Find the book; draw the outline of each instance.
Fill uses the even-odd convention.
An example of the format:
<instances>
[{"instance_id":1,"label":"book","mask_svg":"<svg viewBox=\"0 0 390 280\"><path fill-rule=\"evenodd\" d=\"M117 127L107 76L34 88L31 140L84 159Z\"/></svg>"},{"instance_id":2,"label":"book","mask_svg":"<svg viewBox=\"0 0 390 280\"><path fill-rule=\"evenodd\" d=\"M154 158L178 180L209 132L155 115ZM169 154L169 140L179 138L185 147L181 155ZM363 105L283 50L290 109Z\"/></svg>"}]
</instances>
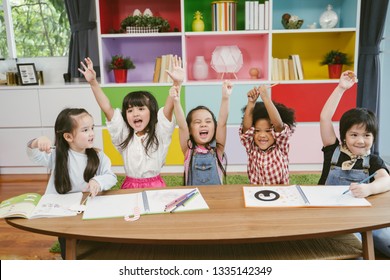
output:
<instances>
[{"instance_id":1,"label":"book","mask_svg":"<svg viewBox=\"0 0 390 280\"><path fill-rule=\"evenodd\" d=\"M265 28L265 5L264 3L260 3L258 7L258 29L260 30L264 30Z\"/></svg>"},{"instance_id":2,"label":"book","mask_svg":"<svg viewBox=\"0 0 390 280\"><path fill-rule=\"evenodd\" d=\"M309 186L291 185L289 186L270 186L252 187L244 186L243 188L245 203L245 207L360 207L365 207L372 206L370 202L364 198L357 198L348 193L344 194L342 193L349 189L349 186Z\"/></svg>"},{"instance_id":3,"label":"book","mask_svg":"<svg viewBox=\"0 0 390 280\"><path fill-rule=\"evenodd\" d=\"M283 74L284 80L290 80L289 75L289 67L288 60L287 58L283 58L282 60L283 64Z\"/></svg>"},{"instance_id":4,"label":"book","mask_svg":"<svg viewBox=\"0 0 390 280\"><path fill-rule=\"evenodd\" d=\"M159 57L157 57L155 61L155 65L153 79L153 83L158 83L159 81L160 74L161 68L161 61L162 59L160 55Z\"/></svg>"},{"instance_id":5,"label":"book","mask_svg":"<svg viewBox=\"0 0 390 280\"><path fill-rule=\"evenodd\" d=\"M165 80L165 73L166 75L165 71L167 68L167 63L168 63L167 59L167 55L162 55L161 58L161 64L159 78L159 83L163 83L168 81Z\"/></svg>"},{"instance_id":6,"label":"book","mask_svg":"<svg viewBox=\"0 0 390 280\"><path fill-rule=\"evenodd\" d=\"M297 72L297 74L298 80L302 80L304 79L303 68L301 63L300 56L298 55L292 55L294 61L296 66Z\"/></svg>"},{"instance_id":7,"label":"book","mask_svg":"<svg viewBox=\"0 0 390 280\"><path fill-rule=\"evenodd\" d=\"M170 209L166 211L166 205L167 205L176 199L191 192L195 194L192 199L187 201L184 205L177 208L174 212L179 212L199 210L205 210L209 209L208 205L197 188L193 189L174 189L152 190L144 191L136 193L97 196L92 199L90 197L86 204L86 208L83 215L83 220L106 218L112 218L130 216L134 216L136 211L135 208L138 207L140 215L170 213Z\"/></svg>"},{"instance_id":8,"label":"book","mask_svg":"<svg viewBox=\"0 0 390 280\"><path fill-rule=\"evenodd\" d=\"M76 192L78 193L58 194L49 194L41 195L37 193L28 193L10 198L1 202L0 207L0 218L19 217L29 219L41 218L56 217L74 216L78 214L78 211L82 197L82 192Z\"/></svg>"},{"instance_id":9,"label":"book","mask_svg":"<svg viewBox=\"0 0 390 280\"><path fill-rule=\"evenodd\" d=\"M297 76L295 75L297 75L294 63L291 57L291 55L288 59L288 63L289 75L289 80L297 80Z\"/></svg>"},{"instance_id":10,"label":"book","mask_svg":"<svg viewBox=\"0 0 390 280\"><path fill-rule=\"evenodd\" d=\"M269 1L264 1L264 29L267 30L269 29Z\"/></svg>"}]
</instances>

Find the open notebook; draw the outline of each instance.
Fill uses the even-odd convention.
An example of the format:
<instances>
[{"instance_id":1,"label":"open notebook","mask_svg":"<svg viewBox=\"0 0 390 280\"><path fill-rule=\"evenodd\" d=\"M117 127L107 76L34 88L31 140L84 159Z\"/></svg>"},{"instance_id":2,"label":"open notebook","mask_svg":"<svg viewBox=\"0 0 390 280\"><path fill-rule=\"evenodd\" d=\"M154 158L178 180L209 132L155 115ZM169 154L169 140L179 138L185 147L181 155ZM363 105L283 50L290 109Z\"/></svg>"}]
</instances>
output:
<instances>
[{"instance_id":1,"label":"open notebook","mask_svg":"<svg viewBox=\"0 0 390 280\"><path fill-rule=\"evenodd\" d=\"M168 189L143 191L138 193L111 195L107 195L97 196L92 199L88 199L83 216L84 220L92 219L107 218L130 216L134 216L135 207L138 207L141 215L148 214L169 213L171 212L165 210L166 205L180 197L191 192L194 193L193 197L184 204L175 209L175 212L179 212L209 209L208 205L197 188L195 189Z\"/></svg>"},{"instance_id":2,"label":"open notebook","mask_svg":"<svg viewBox=\"0 0 390 280\"><path fill-rule=\"evenodd\" d=\"M49 217L57 217L74 216L78 214L78 212L72 209L78 209L83 195L80 191L76 193L60 194L49 194L41 195L37 193L27 193L2 201L0 205L0 218L17 217L25 218L29 219Z\"/></svg>"},{"instance_id":3,"label":"open notebook","mask_svg":"<svg viewBox=\"0 0 390 280\"><path fill-rule=\"evenodd\" d=\"M243 188L245 203L245 207L348 207L371 206L370 202L363 198L357 198L352 196L350 192L343 194L350 186L308 186L292 185L290 186L272 186L252 187L244 186Z\"/></svg>"}]
</instances>

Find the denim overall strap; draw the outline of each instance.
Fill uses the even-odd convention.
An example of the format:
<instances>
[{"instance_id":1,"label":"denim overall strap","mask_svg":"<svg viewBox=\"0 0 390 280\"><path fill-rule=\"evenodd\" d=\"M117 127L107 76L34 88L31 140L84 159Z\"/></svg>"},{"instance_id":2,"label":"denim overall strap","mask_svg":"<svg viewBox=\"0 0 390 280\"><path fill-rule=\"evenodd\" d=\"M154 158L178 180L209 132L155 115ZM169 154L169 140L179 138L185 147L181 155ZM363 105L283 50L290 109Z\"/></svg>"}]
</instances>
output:
<instances>
[{"instance_id":1,"label":"denim overall strap","mask_svg":"<svg viewBox=\"0 0 390 280\"><path fill-rule=\"evenodd\" d=\"M358 169L344 170L343 171L341 167L336 166L338 159L340 155L340 149L341 148L337 147L334 152L332 156L331 165L328 176L326 180L325 185L349 185L354 182L359 182L367 177L368 173L368 169ZM367 156L363 159L368 158L368 162L369 160L369 156Z\"/></svg>"},{"instance_id":2,"label":"denim overall strap","mask_svg":"<svg viewBox=\"0 0 390 280\"><path fill-rule=\"evenodd\" d=\"M334 166L337 165L338 159L340 155L340 146L337 146L332 156L331 163L331 168L334 164Z\"/></svg>"},{"instance_id":3,"label":"denim overall strap","mask_svg":"<svg viewBox=\"0 0 390 280\"><path fill-rule=\"evenodd\" d=\"M367 170L368 171L370 167L370 162L369 164L370 159L370 155L368 155L366 156L363 157L363 162L362 166L363 164L363 169Z\"/></svg>"}]
</instances>

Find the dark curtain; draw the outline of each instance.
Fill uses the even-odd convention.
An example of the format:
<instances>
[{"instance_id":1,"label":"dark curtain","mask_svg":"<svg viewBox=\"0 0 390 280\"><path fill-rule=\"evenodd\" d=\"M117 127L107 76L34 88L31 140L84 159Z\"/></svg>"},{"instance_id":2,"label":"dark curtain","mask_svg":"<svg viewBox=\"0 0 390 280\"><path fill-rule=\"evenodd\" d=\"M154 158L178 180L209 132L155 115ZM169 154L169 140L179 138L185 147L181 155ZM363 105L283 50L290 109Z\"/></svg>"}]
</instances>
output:
<instances>
[{"instance_id":1,"label":"dark curtain","mask_svg":"<svg viewBox=\"0 0 390 280\"><path fill-rule=\"evenodd\" d=\"M94 0L65 0L65 4L71 29L71 36L69 48L68 71L71 78L80 77L82 74L77 70L80 66L80 61L89 56L93 61L95 70L100 77L99 64L96 19L96 9Z\"/></svg>"},{"instance_id":2,"label":"dark curtain","mask_svg":"<svg viewBox=\"0 0 390 280\"><path fill-rule=\"evenodd\" d=\"M379 122L380 87L380 63L379 59L380 45L383 35L387 9L389 0L361 0L361 7L360 31L359 48L358 71L358 82L357 107L363 107L368 109L375 113ZM375 154L379 154L379 149L378 136L371 152Z\"/></svg>"}]
</instances>

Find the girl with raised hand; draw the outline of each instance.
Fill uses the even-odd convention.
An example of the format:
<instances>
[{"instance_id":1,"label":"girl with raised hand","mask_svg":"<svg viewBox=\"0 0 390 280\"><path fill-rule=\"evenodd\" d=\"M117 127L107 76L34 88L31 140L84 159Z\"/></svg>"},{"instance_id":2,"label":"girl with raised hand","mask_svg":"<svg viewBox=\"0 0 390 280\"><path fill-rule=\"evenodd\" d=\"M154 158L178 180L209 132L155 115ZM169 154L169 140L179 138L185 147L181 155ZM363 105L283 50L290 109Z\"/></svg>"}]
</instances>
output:
<instances>
[{"instance_id":1,"label":"girl with raised hand","mask_svg":"<svg viewBox=\"0 0 390 280\"><path fill-rule=\"evenodd\" d=\"M218 119L218 123L211 109L204 106L199 106L191 110L188 114L186 119L180 103L180 86L171 86L170 93L174 100L174 110L179 130L180 145L185 158L184 166L185 168L185 185L218 185L223 184L223 180L226 175L226 169L223 163L225 160L225 148L227 129L227 123L229 108L229 100L233 87L231 81L224 81L222 87L222 99Z\"/></svg>"},{"instance_id":2,"label":"girl with raised hand","mask_svg":"<svg viewBox=\"0 0 390 280\"><path fill-rule=\"evenodd\" d=\"M83 69L78 69L89 83L96 99L107 119L106 124L113 143L121 154L124 162L126 177L121 188L138 188L165 187L166 185L164 181L160 175L161 169L165 163L167 152L171 141L171 137L175 127L175 123L172 119L173 111L173 101L171 96L168 97L164 107L158 110L157 100L151 93L146 91L136 91L128 93L124 98L122 104L122 109L114 109L109 100L102 90L96 79L96 74L93 68L93 64L90 58L85 58L85 64L81 62ZM172 72L167 72L173 80L175 86L180 86L184 78L184 71L181 66L181 60L175 56L172 58L173 68Z\"/></svg>"},{"instance_id":3,"label":"girl with raised hand","mask_svg":"<svg viewBox=\"0 0 390 280\"><path fill-rule=\"evenodd\" d=\"M289 155L290 139L292 135L295 124L294 110L282 104L273 102L268 91L266 85L254 88L247 93L248 103L242 110L244 114L242 123L239 132L241 143L245 147L248 157L247 173L251 184L259 184L263 185L276 184L289 184ZM260 95L263 102L256 102Z\"/></svg>"}]
</instances>

